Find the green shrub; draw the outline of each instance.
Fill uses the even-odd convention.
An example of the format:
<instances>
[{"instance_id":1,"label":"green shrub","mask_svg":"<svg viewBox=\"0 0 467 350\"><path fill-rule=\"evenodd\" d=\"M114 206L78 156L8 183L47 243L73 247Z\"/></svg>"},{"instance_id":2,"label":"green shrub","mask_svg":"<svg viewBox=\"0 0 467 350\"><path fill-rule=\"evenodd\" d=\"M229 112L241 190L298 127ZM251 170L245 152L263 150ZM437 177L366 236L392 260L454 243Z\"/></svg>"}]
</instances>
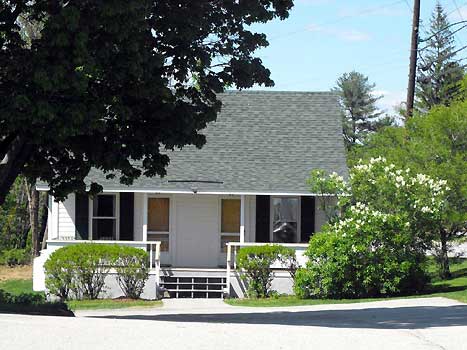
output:
<instances>
[{"instance_id":1,"label":"green shrub","mask_svg":"<svg viewBox=\"0 0 467 350\"><path fill-rule=\"evenodd\" d=\"M85 299L97 299L99 295L103 290L105 283L105 279L113 266L118 256L118 245L90 244L84 243L71 246L69 247L73 249L74 257L76 264L76 294L81 296Z\"/></svg>"},{"instance_id":2,"label":"green shrub","mask_svg":"<svg viewBox=\"0 0 467 350\"><path fill-rule=\"evenodd\" d=\"M133 299L138 299L142 293L146 282L149 276L148 256L147 252L141 249L133 247L120 246L118 250L118 257L115 266L117 274L117 280L119 285L126 297Z\"/></svg>"},{"instance_id":3,"label":"green shrub","mask_svg":"<svg viewBox=\"0 0 467 350\"><path fill-rule=\"evenodd\" d=\"M7 265L11 267L19 265L24 265L28 263L29 261L29 255L26 250L27 249L22 249L12 248L14 249L5 250L1 252L0 259L0 264L2 264Z\"/></svg>"},{"instance_id":4,"label":"green shrub","mask_svg":"<svg viewBox=\"0 0 467 350\"><path fill-rule=\"evenodd\" d=\"M287 268L288 271L293 280L294 278L295 280L296 271L298 270L299 266L296 256L295 250L289 247L282 246L278 245L277 251L278 255L278 261L283 267Z\"/></svg>"},{"instance_id":5,"label":"green shrub","mask_svg":"<svg viewBox=\"0 0 467 350\"><path fill-rule=\"evenodd\" d=\"M296 266L295 252L293 249L277 245L266 245L262 246L253 246L241 248L238 253L237 258L237 264L239 268L243 270L242 278L247 281L247 295L251 298L259 298L268 297L271 293L270 287L274 276L271 266L276 262L285 263L291 274L295 274Z\"/></svg>"},{"instance_id":6,"label":"green shrub","mask_svg":"<svg viewBox=\"0 0 467 350\"><path fill-rule=\"evenodd\" d=\"M309 259L305 268L297 271L294 287L295 294L302 298L351 298L374 297L418 292L424 288L428 281L424 268L425 255L422 250L417 249L417 245L406 223L396 215L384 214L372 210L360 203L348 210L346 217L312 237L308 248L305 254Z\"/></svg>"},{"instance_id":7,"label":"green shrub","mask_svg":"<svg viewBox=\"0 0 467 350\"><path fill-rule=\"evenodd\" d=\"M20 293L19 296L0 289L0 304L3 305L15 304L28 305L37 305L42 304L46 302L44 294L32 293Z\"/></svg>"},{"instance_id":8,"label":"green shrub","mask_svg":"<svg viewBox=\"0 0 467 350\"><path fill-rule=\"evenodd\" d=\"M45 263L46 279L46 285L50 292L58 296L63 299L69 298L70 290L76 299L97 299L99 295L103 290L106 278L110 270L115 264L118 257L119 249L118 245L108 245L88 243L82 243L61 248L51 254L49 260Z\"/></svg>"},{"instance_id":9,"label":"green shrub","mask_svg":"<svg viewBox=\"0 0 467 350\"><path fill-rule=\"evenodd\" d=\"M11 293L4 290L0 289L0 312L25 314L63 316L74 316L73 312L71 312L65 303L52 302L47 302L44 293L37 293L31 292L16 294Z\"/></svg>"},{"instance_id":10,"label":"green shrub","mask_svg":"<svg viewBox=\"0 0 467 350\"><path fill-rule=\"evenodd\" d=\"M46 277L45 283L49 292L57 296L63 301L69 299L71 290L75 292L75 297L79 297L75 283L76 283L76 263L74 257L74 251L69 249L71 247L64 247L53 252L45 263L44 266Z\"/></svg>"}]
</instances>

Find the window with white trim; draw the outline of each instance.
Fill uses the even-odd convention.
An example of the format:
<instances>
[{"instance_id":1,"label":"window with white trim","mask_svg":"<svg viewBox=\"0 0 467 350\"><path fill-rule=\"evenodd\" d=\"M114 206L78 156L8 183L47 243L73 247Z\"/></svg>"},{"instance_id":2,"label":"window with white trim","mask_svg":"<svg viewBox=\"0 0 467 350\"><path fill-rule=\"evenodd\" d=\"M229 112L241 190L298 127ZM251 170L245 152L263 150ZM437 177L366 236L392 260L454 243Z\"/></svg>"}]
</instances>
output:
<instances>
[{"instance_id":1,"label":"window with white trim","mask_svg":"<svg viewBox=\"0 0 467 350\"><path fill-rule=\"evenodd\" d=\"M146 238L150 241L161 241L161 252L168 252L170 247L169 246L170 220L170 199L165 197L148 197L148 218L147 222L148 238Z\"/></svg>"},{"instance_id":2,"label":"window with white trim","mask_svg":"<svg viewBox=\"0 0 467 350\"><path fill-rule=\"evenodd\" d=\"M272 224L271 241L277 243L294 243L298 241L299 227L299 197L272 197L271 202L271 214Z\"/></svg>"},{"instance_id":3,"label":"window with white trim","mask_svg":"<svg viewBox=\"0 0 467 350\"><path fill-rule=\"evenodd\" d=\"M117 202L115 194L98 194L92 201L92 239L99 240L117 240Z\"/></svg>"},{"instance_id":4,"label":"window with white trim","mask_svg":"<svg viewBox=\"0 0 467 350\"><path fill-rule=\"evenodd\" d=\"M239 242L240 238L240 220L241 200L234 198L222 198L221 201L221 238L220 242L221 246L220 248L221 252L227 252L226 242Z\"/></svg>"}]
</instances>

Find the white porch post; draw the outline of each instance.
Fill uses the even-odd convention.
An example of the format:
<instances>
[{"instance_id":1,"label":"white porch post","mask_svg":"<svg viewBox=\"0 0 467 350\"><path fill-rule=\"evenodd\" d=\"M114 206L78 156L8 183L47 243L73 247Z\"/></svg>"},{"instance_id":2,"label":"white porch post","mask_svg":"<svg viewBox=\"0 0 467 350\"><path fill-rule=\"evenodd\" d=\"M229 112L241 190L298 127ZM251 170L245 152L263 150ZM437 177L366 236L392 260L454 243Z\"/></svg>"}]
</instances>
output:
<instances>
[{"instance_id":1,"label":"white porch post","mask_svg":"<svg viewBox=\"0 0 467 350\"><path fill-rule=\"evenodd\" d=\"M245 241L245 195L241 195L241 199L240 218L240 243L244 243Z\"/></svg>"},{"instance_id":2,"label":"white porch post","mask_svg":"<svg viewBox=\"0 0 467 350\"><path fill-rule=\"evenodd\" d=\"M148 212L148 194L146 193L144 193L142 197L143 199L143 207L142 205L143 211L143 241L146 242L147 240L147 230Z\"/></svg>"},{"instance_id":3,"label":"white porch post","mask_svg":"<svg viewBox=\"0 0 467 350\"><path fill-rule=\"evenodd\" d=\"M51 197L51 204L50 208L51 212L51 217L49 218L51 225L49 226L50 228L49 239L59 239L59 218L58 214L59 208L59 203L55 202L55 198L53 196L49 196Z\"/></svg>"}]
</instances>

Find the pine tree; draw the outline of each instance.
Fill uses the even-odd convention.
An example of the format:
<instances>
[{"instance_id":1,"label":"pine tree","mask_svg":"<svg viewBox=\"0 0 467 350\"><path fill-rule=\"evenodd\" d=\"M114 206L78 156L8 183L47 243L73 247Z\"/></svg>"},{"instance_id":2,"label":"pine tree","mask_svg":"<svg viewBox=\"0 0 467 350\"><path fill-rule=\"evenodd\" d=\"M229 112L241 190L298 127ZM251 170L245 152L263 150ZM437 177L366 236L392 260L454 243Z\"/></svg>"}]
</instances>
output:
<instances>
[{"instance_id":1,"label":"pine tree","mask_svg":"<svg viewBox=\"0 0 467 350\"><path fill-rule=\"evenodd\" d=\"M337 81L337 86L332 90L338 93L343 111L343 133L347 149L350 150L355 144L361 144L365 136L370 132L375 131L381 127L392 123L391 118L381 118L381 113L376 106L376 102L383 97L374 95L375 84L369 83L367 77L361 73L353 71L349 73L344 73Z\"/></svg>"},{"instance_id":2,"label":"pine tree","mask_svg":"<svg viewBox=\"0 0 467 350\"><path fill-rule=\"evenodd\" d=\"M451 101L455 99L459 96L461 88L461 82L464 75L464 70L456 56L456 51L454 41L454 34L449 27L447 16L441 4L438 2L435 7L430 20L430 26L425 34L428 39L426 43L426 49L421 50L417 75L416 98L417 96L416 107L420 112L426 112L435 105L450 105Z\"/></svg>"}]
</instances>

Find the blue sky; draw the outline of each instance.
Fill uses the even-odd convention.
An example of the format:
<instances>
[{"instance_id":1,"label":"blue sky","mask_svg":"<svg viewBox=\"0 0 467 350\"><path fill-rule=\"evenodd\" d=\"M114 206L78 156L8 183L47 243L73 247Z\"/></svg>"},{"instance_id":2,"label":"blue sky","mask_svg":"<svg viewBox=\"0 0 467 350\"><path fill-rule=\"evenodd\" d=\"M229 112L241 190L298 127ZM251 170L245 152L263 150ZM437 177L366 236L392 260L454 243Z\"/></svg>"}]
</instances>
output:
<instances>
[{"instance_id":1,"label":"blue sky","mask_svg":"<svg viewBox=\"0 0 467 350\"><path fill-rule=\"evenodd\" d=\"M279 90L320 91L332 89L336 80L342 73L356 70L368 76L371 82L376 83L376 91L385 96L380 102L380 108L392 113L394 105L405 99L407 82L409 55L412 0L397 1L393 0L295 0L295 5L288 19L254 26L254 30L266 33L270 43L269 47L258 51L258 55L272 72L272 77L277 85L272 89ZM452 21L467 20L467 0L445 0L441 2ZM426 28L431 14L437 0L422 0L421 17ZM461 43L467 44L467 28L456 35L456 44L460 47ZM467 49L460 54L465 55Z\"/></svg>"}]
</instances>

